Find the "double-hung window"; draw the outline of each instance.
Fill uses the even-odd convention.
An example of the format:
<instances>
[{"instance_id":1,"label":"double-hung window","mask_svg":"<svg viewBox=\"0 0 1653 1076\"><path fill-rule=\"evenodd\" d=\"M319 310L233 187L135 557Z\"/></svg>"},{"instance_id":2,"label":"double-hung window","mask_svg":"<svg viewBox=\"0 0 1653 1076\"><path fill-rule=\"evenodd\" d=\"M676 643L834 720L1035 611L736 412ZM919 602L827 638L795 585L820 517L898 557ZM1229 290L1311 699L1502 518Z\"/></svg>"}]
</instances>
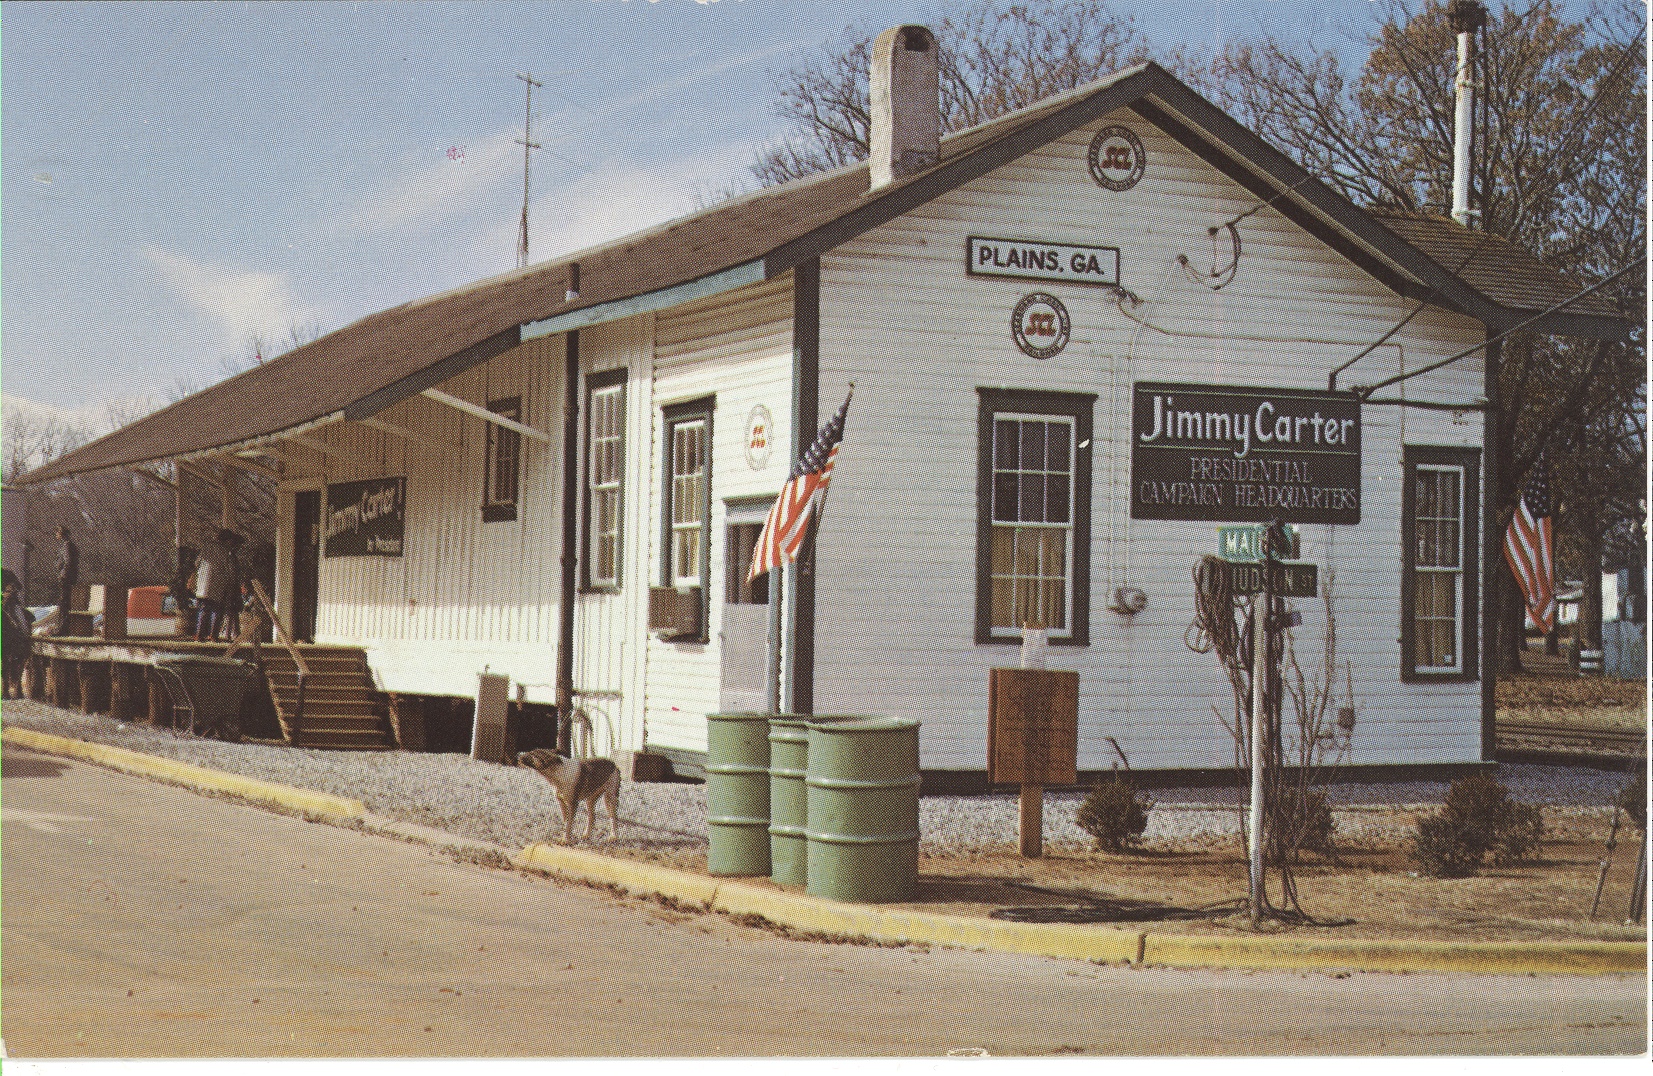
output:
<instances>
[{"instance_id":1,"label":"double-hung window","mask_svg":"<svg viewBox=\"0 0 1653 1076\"><path fill-rule=\"evenodd\" d=\"M586 539L585 584L588 589L609 590L619 588L621 581L625 445L624 437L626 386L626 370L620 369L592 375L588 380L587 407Z\"/></svg>"},{"instance_id":2,"label":"double-hung window","mask_svg":"<svg viewBox=\"0 0 1653 1076\"><path fill-rule=\"evenodd\" d=\"M704 400L664 409L665 466L664 515L665 531L663 585L679 588L698 587L704 592L709 567L712 401Z\"/></svg>"},{"instance_id":3,"label":"double-hung window","mask_svg":"<svg viewBox=\"0 0 1653 1076\"><path fill-rule=\"evenodd\" d=\"M1088 644L1090 468L1093 395L980 389L978 477L978 538L976 642L1017 642L1026 626L1044 628L1054 643Z\"/></svg>"},{"instance_id":4,"label":"double-hung window","mask_svg":"<svg viewBox=\"0 0 1653 1076\"><path fill-rule=\"evenodd\" d=\"M482 517L485 522L512 520L517 518L520 481L521 451L521 434L489 421L487 429ZM487 406L490 412L516 422L521 422L521 398L514 397L489 402Z\"/></svg>"},{"instance_id":5,"label":"double-hung window","mask_svg":"<svg viewBox=\"0 0 1653 1076\"><path fill-rule=\"evenodd\" d=\"M1477 676L1478 524L1477 502L1479 491L1478 456L1472 450L1408 447L1404 451L1403 528L1404 557L1401 637L1403 678L1472 680Z\"/></svg>"}]
</instances>

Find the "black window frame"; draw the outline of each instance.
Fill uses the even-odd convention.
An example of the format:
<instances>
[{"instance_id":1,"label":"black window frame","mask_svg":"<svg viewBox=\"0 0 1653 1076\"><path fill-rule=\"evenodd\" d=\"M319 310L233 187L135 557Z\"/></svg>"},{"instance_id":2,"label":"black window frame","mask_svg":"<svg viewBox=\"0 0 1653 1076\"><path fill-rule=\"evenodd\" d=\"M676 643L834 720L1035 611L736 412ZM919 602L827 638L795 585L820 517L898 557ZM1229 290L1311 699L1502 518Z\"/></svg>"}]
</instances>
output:
<instances>
[{"instance_id":1,"label":"black window frame","mask_svg":"<svg viewBox=\"0 0 1653 1076\"><path fill-rule=\"evenodd\" d=\"M1073 466L1070 504L1072 547L1067 599L1070 623L1066 635L1050 637L1051 646L1089 646L1089 617L1093 431L1096 394L1046 390L1021 390L978 387L977 571L974 642L979 645L1021 645L1022 630L995 628L992 623L992 551L995 423L1000 415L1016 414L1073 420Z\"/></svg>"},{"instance_id":2,"label":"black window frame","mask_svg":"<svg viewBox=\"0 0 1653 1076\"><path fill-rule=\"evenodd\" d=\"M702 632L697 636L685 638L679 641L704 643L709 641L710 607L710 580L712 525L715 395L662 407L662 436L661 585L668 588L691 585L700 591ZM674 522L675 507L673 484L674 477L673 442L677 426L697 421L704 423L704 461L702 469L702 484L699 553L695 584L681 584L678 580L675 561Z\"/></svg>"},{"instance_id":3,"label":"black window frame","mask_svg":"<svg viewBox=\"0 0 1653 1076\"><path fill-rule=\"evenodd\" d=\"M523 485L523 438L521 433L490 421L486 426L481 514L484 522L512 521L517 520ZM499 498L497 464L502 448L509 444L514 464L510 498ZM489 401L486 406L489 412L519 423L523 421L522 397L515 396Z\"/></svg>"},{"instance_id":4,"label":"black window frame","mask_svg":"<svg viewBox=\"0 0 1653 1076\"><path fill-rule=\"evenodd\" d=\"M624 550L626 519L626 460L628 447L626 421L628 397L628 370L622 367L587 375L586 380L585 406L586 426L584 439L585 467L582 484L582 524L584 533L581 563L581 588L587 592L610 593L624 589ZM612 579L600 579L593 574L596 554L593 507L596 458L594 447L594 400L597 394L617 389L620 416L619 437L619 481L614 554L614 574Z\"/></svg>"},{"instance_id":5,"label":"black window frame","mask_svg":"<svg viewBox=\"0 0 1653 1076\"><path fill-rule=\"evenodd\" d=\"M1471 447L1406 446L1402 450L1402 567L1400 613L1401 678L1405 682L1468 683L1480 680L1480 549L1481 451ZM1417 522L1417 483L1419 468L1458 468L1463 474L1461 493L1463 515L1460 525L1461 567L1459 660L1457 669L1418 668L1416 658Z\"/></svg>"}]
</instances>

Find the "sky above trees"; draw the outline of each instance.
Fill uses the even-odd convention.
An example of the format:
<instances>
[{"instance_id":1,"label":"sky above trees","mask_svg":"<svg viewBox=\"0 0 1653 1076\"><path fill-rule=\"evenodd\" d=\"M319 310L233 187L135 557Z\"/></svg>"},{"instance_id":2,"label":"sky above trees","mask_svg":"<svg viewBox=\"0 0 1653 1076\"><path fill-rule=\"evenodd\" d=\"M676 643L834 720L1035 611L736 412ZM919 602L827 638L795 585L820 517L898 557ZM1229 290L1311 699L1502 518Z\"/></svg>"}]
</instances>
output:
<instances>
[{"instance_id":1,"label":"sky above trees","mask_svg":"<svg viewBox=\"0 0 1653 1076\"><path fill-rule=\"evenodd\" d=\"M538 261L679 216L733 185L752 185L751 164L786 128L775 110L778 78L802 55L845 32L934 19L958 6L913 0L843 0L830 4L610 0L548 4L6 4L0 49L3 114L3 390L6 398L101 415L112 400L125 412L222 378L226 360L246 359L250 341L338 327L378 310L513 268L522 194L523 87L514 74L528 71L546 84L535 95L530 252ZM1125 7L1156 54L1179 48L1215 50L1234 38L1262 34L1339 46L1358 64L1378 6L1365 0L1168 0Z\"/></svg>"}]
</instances>

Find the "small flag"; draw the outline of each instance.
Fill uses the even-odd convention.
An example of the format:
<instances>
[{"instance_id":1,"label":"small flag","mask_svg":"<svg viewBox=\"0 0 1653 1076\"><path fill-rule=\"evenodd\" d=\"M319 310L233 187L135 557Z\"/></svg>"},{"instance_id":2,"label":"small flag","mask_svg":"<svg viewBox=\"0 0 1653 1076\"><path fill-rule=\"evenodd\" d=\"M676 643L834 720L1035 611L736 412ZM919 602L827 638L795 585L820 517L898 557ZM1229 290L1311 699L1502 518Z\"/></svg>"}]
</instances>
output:
<instances>
[{"instance_id":1,"label":"small flag","mask_svg":"<svg viewBox=\"0 0 1653 1076\"><path fill-rule=\"evenodd\" d=\"M795 466L773 505L758 539L748 577L749 582L771 569L796 559L819 503L825 497L844 430L846 415L854 387L851 382L849 395L833 417L819 432L817 437Z\"/></svg>"},{"instance_id":2,"label":"small flag","mask_svg":"<svg viewBox=\"0 0 1653 1076\"><path fill-rule=\"evenodd\" d=\"M1506 533L1504 547L1506 559L1523 593L1528 615L1541 632L1547 633L1553 628L1556 609L1553 579L1553 543L1550 499L1546 466L1541 457L1520 497Z\"/></svg>"}]
</instances>

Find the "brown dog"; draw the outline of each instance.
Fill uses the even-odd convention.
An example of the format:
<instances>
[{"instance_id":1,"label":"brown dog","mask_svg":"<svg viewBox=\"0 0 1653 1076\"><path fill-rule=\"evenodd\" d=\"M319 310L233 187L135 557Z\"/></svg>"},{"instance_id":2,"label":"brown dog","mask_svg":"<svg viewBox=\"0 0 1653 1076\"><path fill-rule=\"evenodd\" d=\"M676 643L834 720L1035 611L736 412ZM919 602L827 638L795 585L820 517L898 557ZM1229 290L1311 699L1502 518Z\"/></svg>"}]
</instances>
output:
<instances>
[{"instance_id":1,"label":"brown dog","mask_svg":"<svg viewBox=\"0 0 1653 1076\"><path fill-rule=\"evenodd\" d=\"M565 843L572 845L573 825L580 805L583 801L588 807L588 822L585 838L588 842L592 839L598 798L604 799L611 819L611 837L618 837L617 803L620 780L619 768L610 760L601 758L582 761L567 758L551 750L538 749L520 753L517 757L518 764L533 769L554 786L562 810L565 824Z\"/></svg>"}]
</instances>

